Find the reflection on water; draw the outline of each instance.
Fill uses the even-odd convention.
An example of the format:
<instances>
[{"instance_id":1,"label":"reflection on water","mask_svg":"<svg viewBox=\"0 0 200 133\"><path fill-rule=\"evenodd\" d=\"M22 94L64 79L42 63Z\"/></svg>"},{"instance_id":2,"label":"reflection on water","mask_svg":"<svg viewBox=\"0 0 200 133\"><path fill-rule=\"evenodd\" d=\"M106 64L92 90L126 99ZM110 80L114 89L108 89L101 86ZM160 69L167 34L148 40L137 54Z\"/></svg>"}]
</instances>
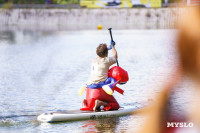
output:
<instances>
[{"instance_id":1,"label":"reflection on water","mask_svg":"<svg viewBox=\"0 0 200 133\"><path fill-rule=\"evenodd\" d=\"M8 44L12 45L17 44L24 44L37 42L41 37L49 36L49 35L53 34L53 33L49 31L48 32L42 31L44 32L36 32L36 31L34 32L29 30L19 31L15 31L15 32L11 30L7 30L9 31L0 31L0 40L1 44Z\"/></svg>"},{"instance_id":2,"label":"reflection on water","mask_svg":"<svg viewBox=\"0 0 200 133\"><path fill-rule=\"evenodd\" d=\"M81 126L85 128L87 132L114 132L116 127L117 126L119 122L119 118L109 118L105 119L101 119L97 121L92 120L90 121L86 121L84 126Z\"/></svg>"},{"instance_id":3,"label":"reflection on water","mask_svg":"<svg viewBox=\"0 0 200 133\"><path fill-rule=\"evenodd\" d=\"M46 112L50 112L58 110L70 110L80 108L83 97L78 97L77 91L81 85L85 83L89 75L91 61L96 55L95 51L98 44L103 42L110 43L110 37L107 30L97 31L88 30L76 31L39 32L33 31L19 31L6 31L0 32L0 117L0 131L7 132L27 132L57 132L61 131L86 132L123 132L130 128L138 128L142 120L140 116L128 116L117 118L60 123L57 124L39 123L36 120L37 115ZM162 82L172 69L174 65L174 51L173 47L175 40L176 31L172 30L117 30L112 32L114 39L117 43L116 46L119 56L119 64L128 71L130 80L128 83L120 87L124 89L125 93L123 96L117 93L113 94L118 98L120 105L127 103L146 101L157 93ZM175 103L178 105L187 104L187 97L182 98L179 94ZM178 112L182 109L178 106ZM188 90L181 87L179 87L183 90Z\"/></svg>"},{"instance_id":4,"label":"reflection on water","mask_svg":"<svg viewBox=\"0 0 200 133\"><path fill-rule=\"evenodd\" d=\"M14 32L10 31L6 31L4 32L0 32L0 41L6 43L10 44L14 44L15 42L15 37Z\"/></svg>"}]
</instances>

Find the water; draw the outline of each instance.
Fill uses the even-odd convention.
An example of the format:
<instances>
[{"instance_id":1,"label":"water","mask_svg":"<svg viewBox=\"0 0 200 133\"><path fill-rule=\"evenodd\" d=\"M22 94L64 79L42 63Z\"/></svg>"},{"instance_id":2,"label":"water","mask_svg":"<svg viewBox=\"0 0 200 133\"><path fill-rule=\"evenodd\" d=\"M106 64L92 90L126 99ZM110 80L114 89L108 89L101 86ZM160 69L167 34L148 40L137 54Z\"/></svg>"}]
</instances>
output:
<instances>
[{"instance_id":1,"label":"water","mask_svg":"<svg viewBox=\"0 0 200 133\"><path fill-rule=\"evenodd\" d=\"M50 112L60 110L71 110L81 108L81 102L84 96L79 97L77 93L80 86L84 84L89 76L91 61L96 55L96 48L99 43L110 43L109 31L105 30L99 31L93 30L71 31L38 32L34 31L9 31L0 32L0 132L88 132L124 132L131 128L136 129L140 126L144 118L140 115L126 116L118 118L113 118L98 120L90 120L74 122L69 122L53 124L45 123L40 123L36 121L37 115L46 112ZM170 73L174 67L176 58L174 47L177 31L175 30L114 30L113 35L118 53L119 57L119 63L121 67L128 71L130 80L128 83L120 87L125 90L125 95L121 95L117 93L113 94L118 100L121 105L128 103L147 101L149 99L153 99L154 95L158 93L163 82ZM188 102L178 94L175 104L180 105L176 111L181 111L182 103Z\"/></svg>"}]
</instances>

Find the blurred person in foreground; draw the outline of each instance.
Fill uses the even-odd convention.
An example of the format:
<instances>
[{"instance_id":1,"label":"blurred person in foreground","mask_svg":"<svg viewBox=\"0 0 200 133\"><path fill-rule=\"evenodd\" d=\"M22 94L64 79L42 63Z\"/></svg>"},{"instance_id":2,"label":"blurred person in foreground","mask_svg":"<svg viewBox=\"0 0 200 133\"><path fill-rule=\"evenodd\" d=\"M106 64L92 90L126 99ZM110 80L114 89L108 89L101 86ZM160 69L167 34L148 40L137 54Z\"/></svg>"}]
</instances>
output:
<instances>
[{"instance_id":1,"label":"blurred person in foreground","mask_svg":"<svg viewBox=\"0 0 200 133\"><path fill-rule=\"evenodd\" d=\"M189 8L185 13L178 26L180 29L177 41L178 65L169 82L166 83L161 92L152 105L152 106L145 110L143 110L143 113L147 113L148 117L139 133L200 133L200 7L196 7L194 8ZM170 98L170 94L173 89L179 82L183 76L187 76L194 82L195 86L195 95L189 109L189 113L185 114L183 118L178 116L172 118L169 113L170 113L170 109L168 105ZM173 126L168 124L174 122ZM186 123L189 127L184 127Z\"/></svg>"}]
</instances>

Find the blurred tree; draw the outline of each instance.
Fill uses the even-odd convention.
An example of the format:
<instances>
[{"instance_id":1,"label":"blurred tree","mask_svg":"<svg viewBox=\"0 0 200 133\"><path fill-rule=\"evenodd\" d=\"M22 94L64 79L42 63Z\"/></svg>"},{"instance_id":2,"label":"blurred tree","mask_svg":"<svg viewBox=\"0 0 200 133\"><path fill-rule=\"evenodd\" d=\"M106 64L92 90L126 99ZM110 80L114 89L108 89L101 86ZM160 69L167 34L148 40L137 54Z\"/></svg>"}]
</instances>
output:
<instances>
[{"instance_id":1,"label":"blurred tree","mask_svg":"<svg viewBox=\"0 0 200 133\"><path fill-rule=\"evenodd\" d=\"M48 3L47 0L0 0L0 4L2 4L10 2L16 4L43 4L47 3L62 4L74 4L72 3L77 4L81 1L79 0L48 0Z\"/></svg>"},{"instance_id":2,"label":"blurred tree","mask_svg":"<svg viewBox=\"0 0 200 133\"><path fill-rule=\"evenodd\" d=\"M186 2L186 0L168 0L168 3L177 3ZM162 0L162 3L165 3L165 0Z\"/></svg>"}]
</instances>

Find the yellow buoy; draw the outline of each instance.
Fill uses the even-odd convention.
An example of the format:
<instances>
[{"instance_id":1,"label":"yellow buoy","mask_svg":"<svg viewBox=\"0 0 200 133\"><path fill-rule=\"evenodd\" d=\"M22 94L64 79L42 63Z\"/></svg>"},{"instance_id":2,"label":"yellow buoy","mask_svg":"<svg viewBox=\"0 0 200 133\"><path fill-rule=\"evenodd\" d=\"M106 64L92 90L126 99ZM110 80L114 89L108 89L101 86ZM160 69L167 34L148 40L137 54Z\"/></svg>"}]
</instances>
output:
<instances>
[{"instance_id":1,"label":"yellow buoy","mask_svg":"<svg viewBox=\"0 0 200 133\"><path fill-rule=\"evenodd\" d=\"M102 30L103 26L99 24L97 27L98 30Z\"/></svg>"}]
</instances>

